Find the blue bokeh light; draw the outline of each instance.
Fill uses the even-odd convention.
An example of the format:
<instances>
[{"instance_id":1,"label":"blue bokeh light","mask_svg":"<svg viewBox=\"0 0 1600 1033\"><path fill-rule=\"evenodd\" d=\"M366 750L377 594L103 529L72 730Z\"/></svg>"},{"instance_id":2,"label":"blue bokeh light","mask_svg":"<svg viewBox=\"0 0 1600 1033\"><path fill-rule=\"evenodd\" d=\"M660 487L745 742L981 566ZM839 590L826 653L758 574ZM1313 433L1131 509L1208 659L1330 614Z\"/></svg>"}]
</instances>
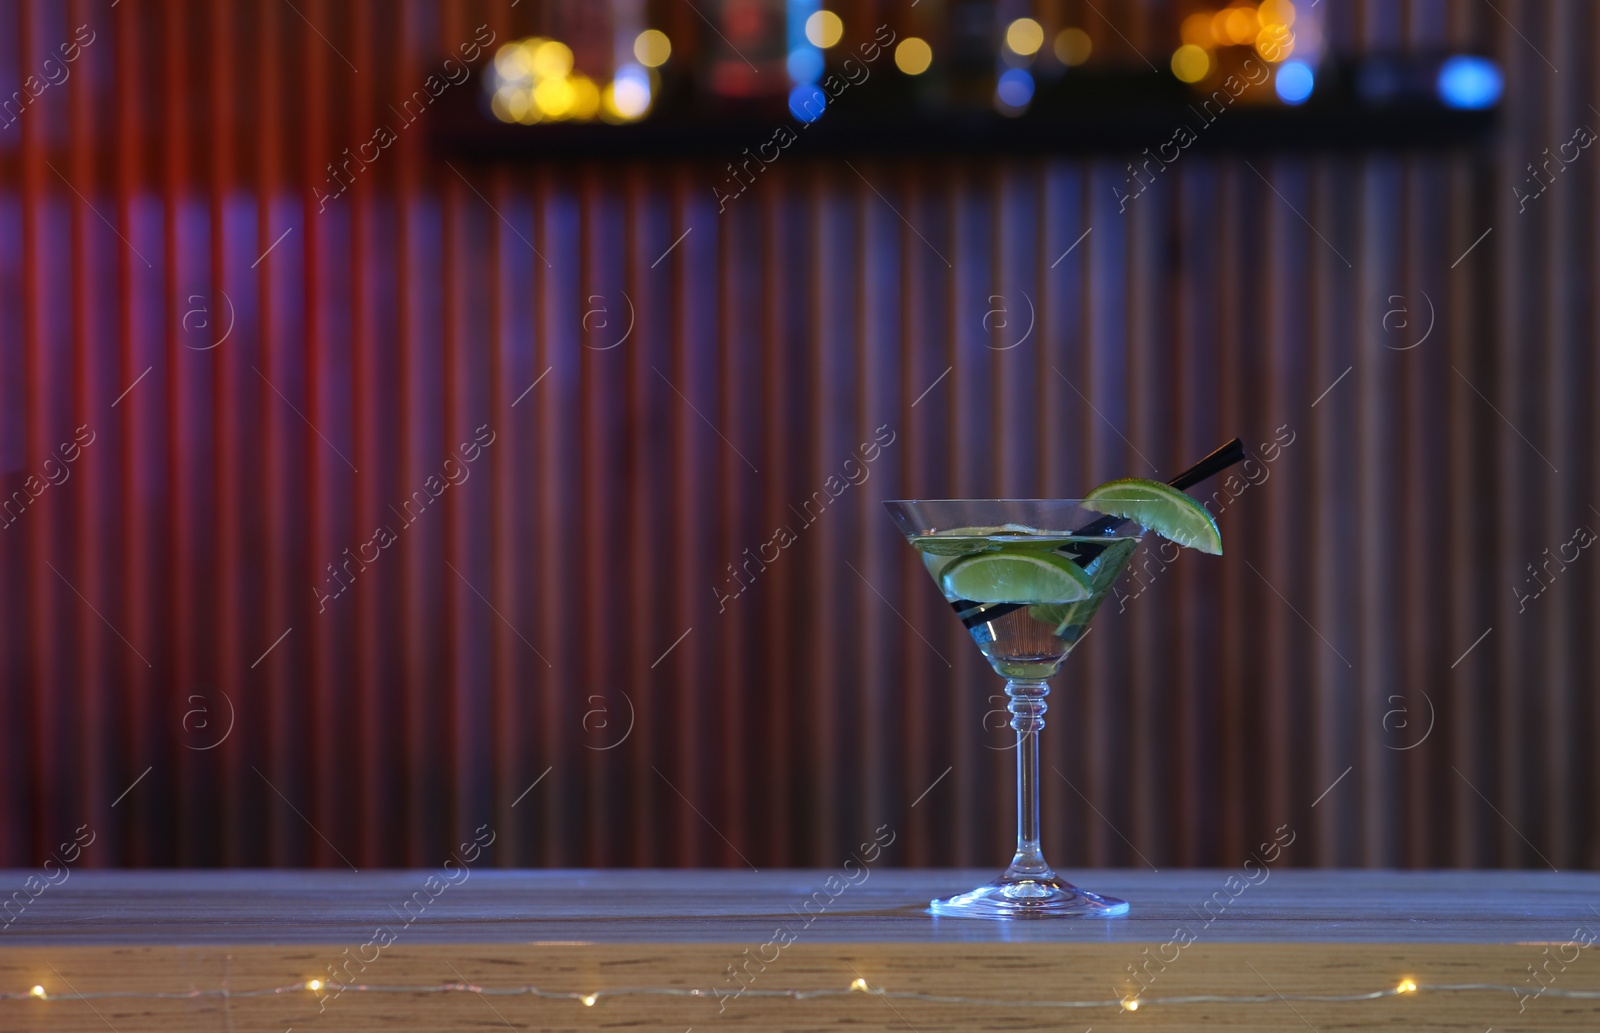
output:
<instances>
[{"instance_id":1,"label":"blue bokeh light","mask_svg":"<svg viewBox=\"0 0 1600 1033\"><path fill-rule=\"evenodd\" d=\"M824 67L824 60L821 50L811 46L802 46L790 51L786 60L787 70L792 82L797 84L814 83L821 78Z\"/></svg>"},{"instance_id":2,"label":"blue bokeh light","mask_svg":"<svg viewBox=\"0 0 1600 1033\"><path fill-rule=\"evenodd\" d=\"M814 84L802 83L791 90L788 100L789 109L794 117L804 123L814 122L824 111L827 98L823 91Z\"/></svg>"},{"instance_id":3,"label":"blue bokeh light","mask_svg":"<svg viewBox=\"0 0 1600 1033\"><path fill-rule=\"evenodd\" d=\"M1314 89L1315 77L1309 65L1302 61L1287 61L1278 68L1275 79L1275 90L1280 99L1287 104L1296 105L1303 103L1310 97Z\"/></svg>"},{"instance_id":4,"label":"blue bokeh light","mask_svg":"<svg viewBox=\"0 0 1600 1033\"><path fill-rule=\"evenodd\" d=\"M1497 65L1487 58L1467 55L1457 55L1446 60L1441 67L1437 81L1437 89L1441 100L1446 106L1463 109L1484 109L1494 106L1500 98L1503 88L1503 77Z\"/></svg>"},{"instance_id":5,"label":"blue bokeh light","mask_svg":"<svg viewBox=\"0 0 1600 1033\"><path fill-rule=\"evenodd\" d=\"M1001 102L1008 107L1019 109L1026 107L1034 94L1034 82L1032 77L1026 70L1019 68L1010 68L999 76L996 93Z\"/></svg>"}]
</instances>

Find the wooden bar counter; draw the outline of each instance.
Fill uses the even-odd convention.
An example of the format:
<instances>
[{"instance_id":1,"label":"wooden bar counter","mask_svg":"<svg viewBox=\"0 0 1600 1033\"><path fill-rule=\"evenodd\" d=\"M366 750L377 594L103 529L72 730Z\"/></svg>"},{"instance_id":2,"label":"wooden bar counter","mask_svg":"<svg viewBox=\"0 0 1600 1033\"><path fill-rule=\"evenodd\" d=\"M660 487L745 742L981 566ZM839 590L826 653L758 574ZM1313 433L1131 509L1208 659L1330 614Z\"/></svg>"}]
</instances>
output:
<instances>
[{"instance_id":1,"label":"wooden bar counter","mask_svg":"<svg viewBox=\"0 0 1600 1033\"><path fill-rule=\"evenodd\" d=\"M75 871L54 885L29 871L0 872L10 903L0 928L0 1031L213 1031L416 1030L915 1030L1283 1030L1534 1031L1600 1028L1600 875L1590 873L1279 870L1252 884L1230 870L1065 871L1076 883L1132 901L1132 914L1118 919L1011 923L933 918L927 900L979 884L993 872L883 869L846 873L825 870L385 871Z\"/></svg>"}]
</instances>

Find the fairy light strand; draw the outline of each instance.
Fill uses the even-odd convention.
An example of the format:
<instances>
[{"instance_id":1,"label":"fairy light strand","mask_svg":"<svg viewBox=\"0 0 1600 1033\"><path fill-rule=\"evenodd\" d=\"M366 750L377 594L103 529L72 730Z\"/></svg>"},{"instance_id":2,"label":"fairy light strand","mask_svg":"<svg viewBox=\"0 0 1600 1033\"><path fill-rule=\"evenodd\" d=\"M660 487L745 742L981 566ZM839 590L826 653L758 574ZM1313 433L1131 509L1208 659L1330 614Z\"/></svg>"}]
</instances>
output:
<instances>
[{"instance_id":1,"label":"fairy light strand","mask_svg":"<svg viewBox=\"0 0 1600 1033\"><path fill-rule=\"evenodd\" d=\"M1157 997L1130 996L1125 998L1036 1000L985 998L886 990L857 977L846 988L792 989L746 989L741 996L808 1000L864 993L887 999L935 1004L1011 1008L1081 1009L1094 1008L1134 1011L1138 1008L1195 1004L1254 1004L1281 1001L1323 1003L1355 1003L1424 993L1451 993L1489 991L1520 993L1525 987L1490 983L1420 984L1408 978L1394 986L1363 993L1337 994L1184 995ZM569 1000L591 1008L608 998L644 996L691 998L714 998L714 990L642 986L580 993L546 990L536 986L488 987L466 982L419 985L342 984L314 979L281 986L242 991L225 987L161 992L120 992L116 991L53 993L38 984L23 992L0 992L0 1001L34 1000L48 1003L103 1000L187 1000L213 998L242 999L327 990L341 993L418 994L470 993L487 996L528 996L551 1000ZM1547 987L1544 996L1583 1000L1600 1000L1600 991Z\"/></svg>"}]
</instances>

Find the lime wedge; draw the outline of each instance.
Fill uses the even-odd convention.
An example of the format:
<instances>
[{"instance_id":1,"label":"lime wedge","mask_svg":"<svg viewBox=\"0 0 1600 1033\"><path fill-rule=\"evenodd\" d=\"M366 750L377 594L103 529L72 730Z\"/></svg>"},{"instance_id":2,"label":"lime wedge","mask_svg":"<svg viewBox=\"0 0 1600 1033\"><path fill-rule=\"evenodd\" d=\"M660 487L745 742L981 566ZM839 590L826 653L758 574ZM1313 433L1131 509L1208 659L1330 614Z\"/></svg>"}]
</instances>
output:
<instances>
[{"instance_id":1,"label":"lime wedge","mask_svg":"<svg viewBox=\"0 0 1600 1033\"><path fill-rule=\"evenodd\" d=\"M946 591L960 598L983 603L1041 604L1048 603L1069 603L1088 598L1091 593L1091 579L1074 561L1049 553L1028 553L1012 552L978 554L955 561L944 570L942 580Z\"/></svg>"},{"instance_id":2,"label":"lime wedge","mask_svg":"<svg viewBox=\"0 0 1600 1033\"><path fill-rule=\"evenodd\" d=\"M1081 503L1084 508L1110 515L1132 519L1175 543L1213 555L1222 554L1220 531L1214 518L1198 500L1169 485L1146 479L1128 478L1108 482L1092 490Z\"/></svg>"}]
</instances>

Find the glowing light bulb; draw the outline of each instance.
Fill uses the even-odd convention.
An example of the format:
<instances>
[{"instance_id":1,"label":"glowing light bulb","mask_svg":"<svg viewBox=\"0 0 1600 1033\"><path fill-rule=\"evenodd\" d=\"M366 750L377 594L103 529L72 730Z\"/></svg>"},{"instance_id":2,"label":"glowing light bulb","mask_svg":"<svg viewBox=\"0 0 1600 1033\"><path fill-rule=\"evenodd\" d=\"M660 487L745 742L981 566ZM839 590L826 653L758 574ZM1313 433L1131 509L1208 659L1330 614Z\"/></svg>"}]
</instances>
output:
<instances>
[{"instance_id":1,"label":"glowing light bulb","mask_svg":"<svg viewBox=\"0 0 1600 1033\"><path fill-rule=\"evenodd\" d=\"M30 995L36 998L43 999L47 997L45 989L40 985L35 985L29 991Z\"/></svg>"},{"instance_id":2,"label":"glowing light bulb","mask_svg":"<svg viewBox=\"0 0 1600 1033\"><path fill-rule=\"evenodd\" d=\"M931 49L925 41L917 37L907 37L899 43L894 54L894 60L899 70L908 75L918 75L930 68L932 57Z\"/></svg>"},{"instance_id":3,"label":"glowing light bulb","mask_svg":"<svg viewBox=\"0 0 1600 1033\"><path fill-rule=\"evenodd\" d=\"M1039 50L1044 40L1044 33L1041 25L1034 19L1026 17L1013 20L1006 29L1005 38L1006 45L1017 54L1024 56L1031 56Z\"/></svg>"},{"instance_id":4,"label":"glowing light bulb","mask_svg":"<svg viewBox=\"0 0 1600 1033\"><path fill-rule=\"evenodd\" d=\"M1121 1002L1122 1007L1127 1011L1132 1012L1137 1011L1140 1003L1136 997L1130 997Z\"/></svg>"},{"instance_id":5,"label":"glowing light bulb","mask_svg":"<svg viewBox=\"0 0 1600 1033\"><path fill-rule=\"evenodd\" d=\"M851 982L849 989L853 991L868 991L869 987L864 978L858 977Z\"/></svg>"},{"instance_id":6,"label":"glowing light bulb","mask_svg":"<svg viewBox=\"0 0 1600 1033\"><path fill-rule=\"evenodd\" d=\"M319 991L322 988L323 984L319 979L310 979L305 984L305 988L310 991L315 992Z\"/></svg>"},{"instance_id":7,"label":"glowing light bulb","mask_svg":"<svg viewBox=\"0 0 1600 1033\"><path fill-rule=\"evenodd\" d=\"M1403 979L1397 987L1397 993L1412 993L1418 990L1417 984L1410 979Z\"/></svg>"},{"instance_id":8,"label":"glowing light bulb","mask_svg":"<svg viewBox=\"0 0 1600 1033\"><path fill-rule=\"evenodd\" d=\"M583 1004L588 1007L593 1007L597 1001L597 995L589 994L591 995L586 995L581 998Z\"/></svg>"}]
</instances>

